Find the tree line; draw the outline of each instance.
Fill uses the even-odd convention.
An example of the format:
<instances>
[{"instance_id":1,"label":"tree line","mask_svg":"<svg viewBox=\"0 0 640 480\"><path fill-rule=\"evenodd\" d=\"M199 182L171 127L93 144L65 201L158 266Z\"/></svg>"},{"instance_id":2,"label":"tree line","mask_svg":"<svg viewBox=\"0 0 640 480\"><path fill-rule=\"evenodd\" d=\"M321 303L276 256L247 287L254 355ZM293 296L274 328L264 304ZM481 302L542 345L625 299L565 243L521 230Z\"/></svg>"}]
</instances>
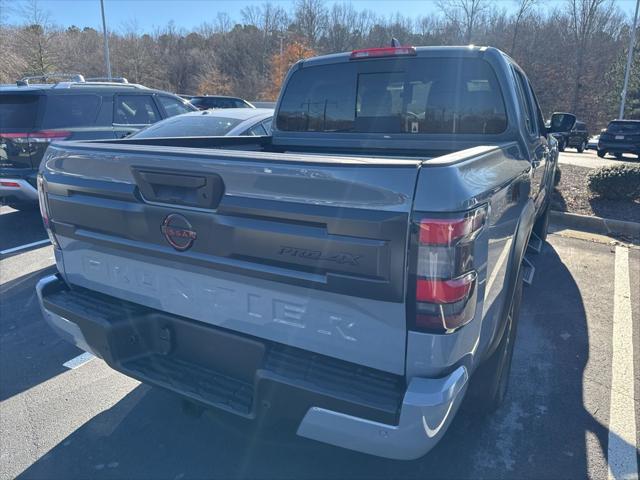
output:
<instances>
[{"instance_id":1,"label":"tree line","mask_svg":"<svg viewBox=\"0 0 640 480\"><path fill-rule=\"evenodd\" d=\"M604 127L609 120L617 117L629 39L631 19L620 11L612 0L567 0L552 8L542 0L515 0L509 10L488 0L439 0L436 13L414 19L400 14L383 17L369 10L359 10L349 3L328 4L323 0L295 0L287 10L280 2L246 6L237 20L224 12L200 11L199 16L212 19L192 30L186 30L171 23L152 32L143 32L135 22L109 32L110 55L113 74L148 86L184 94L233 94L252 100L274 100L289 66L301 57L388 45L392 37L407 45L453 45L470 44L495 46L506 52L527 72L546 115L554 111L571 111L586 121L591 131ZM35 0L30 0L20 11L22 22L12 24L0 16L0 83L10 83L23 76L60 72L79 72L88 77L105 75L102 33L90 27L76 26L62 28L52 23L48 15ZM635 48L625 117L640 118L640 48ZM7 5L0 0L0 10Z\"/></svg>"}]
</instances>

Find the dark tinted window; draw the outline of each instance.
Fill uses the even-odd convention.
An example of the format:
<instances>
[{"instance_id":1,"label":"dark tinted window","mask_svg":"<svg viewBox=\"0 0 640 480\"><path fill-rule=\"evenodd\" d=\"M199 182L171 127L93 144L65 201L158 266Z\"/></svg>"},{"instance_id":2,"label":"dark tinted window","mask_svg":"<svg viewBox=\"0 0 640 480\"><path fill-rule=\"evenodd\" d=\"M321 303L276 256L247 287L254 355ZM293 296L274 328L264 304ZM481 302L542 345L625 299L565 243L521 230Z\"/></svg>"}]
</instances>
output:
<instances>
[{"instance_id":1,"label":"dark tinted window","mask_svg":"<svg viewBox=\"0 0 640 480\"><path fill-rule=\"evenodd\" d=\"M262 125L263 124L257 124L247 130L240 135L247 136L262 136L267 135L267 134Z\"/></svg>"},{"instance_id":2,"label":"dark tinted window","mask_svg":"<svg viewBox=\"0 0 640 480\"><path fill-rule=\"evenodd\" d=\"M476 59L404 58L371 62L353 62L304 68L293 73L288 83L278 112L277 127L282 130L297 131L407 133L501 133L506 127L506 115L502 95L493 70L484 60Z\"/></svg>"},{"instance_id":3,"label":"dark tinted window","mask_svg":"<svg viewBox=\"0 0 640 480\"><path fill-rule=\"evenodd\" d=\"M194 110L185 105L183 102L171 97L163 96L159 96L158 98L168 117L169 117L189 112Z\"/></svg>"},{"instance_id":4,"label":"dark tinted window","mask_svg":"<svg viewBox=\"0 0 640 480\"><path fill-rule=\"evenodd\" d=\"M583 122L576 122L575 127L576 130L582 131L586 130L586 124Z\"/></svg>"},{"instance_id":5,"label":"dark tinted window","mask_svg":"<svg viewBox=\"0 0 640 480\"><path fill-rule=\"evenodd\" d=\"M537 119L533 103L532 102L532 96L527 82L525 78L517 69L515 72L517 89L521 104L524 110L525 121L528 132L533 135L537 133Z\"/></svg>"},{"instance_id":6,"label":"dark tinted window","mask_svg":"<svg viewBox=\"0 0 640 480\"><path fill-rule=\"evenodd\" d=\"M12 95L0 94L0 129L30 129L34 128L36 123L38 110L38 101L41 96L33 95Z\"/></svg>"},{"instance_id":7,"label":"dark tinted window","mask_svg":"<svg viewBox=\"0 0 640 480\"><path fill-rule=\"evenodd\" d=\"M234 127L244 120L234 119L236 118L217 117L206 115L195 115L179 116L170 118L157 123L133 135L137 138L164 137L207 136L224 136Z\"/></svg>"},{"instance_id":8,"label":"dark tinted window","mask_svg":"<svg viewBox=\"0 0 640 480\"><path fill-rule=\"evenodd\" d=\"M151 124L157 122L160 118L158 111L150 95L118 95L116 99L116 105L114 123L119 124L125 124L138 125Z\"/></svg>"},{"instance_id":9,"label":"dark tinted window","mask_svg":"<svg viewBox=\"0 0 640 480\"><path fill-rule=\"evenodd\" d=\"M89 94L65 94L61 95L48 95L46 98L45 110L42 124L43 128L85 127L94 126L98 115L101 101L101 97Z\"/></svg>"},{"instance_id":10,"label":"dark tinted window","mask_svg":"<svg viewBox=\"0 0 640 480\"><path fill-rule=\"evenodd\" d=\"M262 124L264 128L267 133L267 135L271 135L272 131L272 128L273 118L268 118L270 119L265 120Z\"/></svg>"},{"instance_id":11,"label":"dark tinted window","mask_svg":"<svg viewBox=\"0 0 640 480\"><path fill-rule=\"evenodd\" d=\"M191 100L192 104L200 108L244 108L251 107L247 103L239 99L230 98L210 97L199 97Z\"/></svg>"},{"instance_id":12,"label":"dark tinted window","mask_svg":"<svg viewBox=\"0 0 640 480\"><path fill-rule=\"evenodd\" d=\"M640 133L640 122L633 122L613 121L615 122L610 122L607 128L607 132L617 134L622 134L626 133L629 134L633 133L636 134Z\"/></svg>"}]
</instances>

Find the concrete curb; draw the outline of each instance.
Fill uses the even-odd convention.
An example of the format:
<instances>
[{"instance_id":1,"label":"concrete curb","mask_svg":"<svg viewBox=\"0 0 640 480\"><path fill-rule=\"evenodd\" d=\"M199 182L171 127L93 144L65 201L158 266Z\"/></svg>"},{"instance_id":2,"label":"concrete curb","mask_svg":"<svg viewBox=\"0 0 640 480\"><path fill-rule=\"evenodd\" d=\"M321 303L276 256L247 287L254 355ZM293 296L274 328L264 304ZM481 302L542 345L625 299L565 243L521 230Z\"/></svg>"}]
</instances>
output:
<instances>
[{"instance_id":1,"label":"concrete curb","mask_svg":"<svg viewBox=\"0 0 640 480\"><path fill-rule=\"evenodd\" d=\"M607 235L622 235L634 238L640 237L640 223L576 214L551 210L550 215L550 222L557 225L572 229Z\"/></svg>"}]
</instances>

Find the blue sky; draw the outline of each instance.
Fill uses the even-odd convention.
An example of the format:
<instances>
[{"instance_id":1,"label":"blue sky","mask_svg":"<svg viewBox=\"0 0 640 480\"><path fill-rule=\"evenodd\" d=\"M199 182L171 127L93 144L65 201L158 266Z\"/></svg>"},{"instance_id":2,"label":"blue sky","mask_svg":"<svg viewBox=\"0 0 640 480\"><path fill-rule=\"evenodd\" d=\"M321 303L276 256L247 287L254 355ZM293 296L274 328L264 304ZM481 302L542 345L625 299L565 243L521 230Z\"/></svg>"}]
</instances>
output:
<instances>
[{"instance_id":1,"label":"blue sky","mask_svg":"<svg viewBox=\"0 0 640 480\"><path fill-rule=\"evenodd\" d=\"M119 30L134 20L142 31L152 31L157 26L164 26L171 20L179 27L190 29L208 21L212 23L218 12L226 12L235 20L240 20L240 10L247 5L264 3L263 0L128 0L105 0L105 10L109 27L113 30ZM39 5L50 14L51 20L56 24L64 26L75 25L81 27L87 26L97 28L101 27L99 0L38 0ZM351 0L356 9L369 9L386 16L401 12L406 16L417 17L437 13L436 0ZM10 5L8 19L10 23L21 23L19 12L20 0L8 0L0 3L0 7ZM616 4L631 17L635 6L635 0L617 0ZM513 0L501 0L493 3L510 11L516 6ZM271 0L271 3L278 4L289 10L292 8L293 0ZM540 8L552 8L563 3L561 0L546 0ZM328 6L335 2L327 1Z\"/></svg>"}]
</instances>

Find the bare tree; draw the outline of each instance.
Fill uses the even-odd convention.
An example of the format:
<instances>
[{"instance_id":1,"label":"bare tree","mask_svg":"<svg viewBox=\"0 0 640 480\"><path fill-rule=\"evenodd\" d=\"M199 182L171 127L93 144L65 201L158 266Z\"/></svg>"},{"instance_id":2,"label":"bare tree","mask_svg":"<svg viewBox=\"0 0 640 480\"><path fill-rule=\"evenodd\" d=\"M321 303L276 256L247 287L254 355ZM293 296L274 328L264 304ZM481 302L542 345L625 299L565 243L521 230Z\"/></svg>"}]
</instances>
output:
<instances>
[{"instance_id":1,"label":"bare tree","mask_svg":"<svg viewBox=\"0 0 640 480\"><path fill-rule=\"evenodd\" d=\"M459 24L463 34L464 44L471 44L476 26L480 21L482 16L487 10L489 6L486 0L439 0L437 4L443 15L451 22Z\"/></svg>"},{"instance_id":2,"label":"bare tree","mask_svg":"<svg viewBox=\"0 0 640 480\"><path fill-rule=\"evenodd\" d=\"M567 0L567 9L569 17L571 33L575 43L575 53L576 57L572 101L571 106L573 113L578 112L580 105L580 95L583 87L582 82L584 74L585 64L585 58L590 42L597 31L606 29L614 11L614 6L612 0Z\"/></svg>"},{"instance_id":3,"label":"bare tree","mask_svg":"<svg viewBox=\"0 0 640 480\"><path fill-rule=\"evenodd\" d=\"M327 11L323 0L296 0L294 10L294 17L295 25L298 31L304 38L307 44L312 47L316 46L325 28L327 20Z\"/></svg>"},{"instance_id":4,"label":"bare tree","mask_svg":"<svg viewBox=\"0 0 640 480\"><path fill-rule=\"evenodd\" d=\"M516 48L516 43L518 38L519 28L521 23L526 16L530 13L533 8L540 0L516 0L518 7L514 17L513 34L510 52L509 53L513 56L515 52Z\"/></svg>"},{"instance_id":5,"label":"bare tree","mask_svg":"<svg viewBox=\"0 0 640 480\"><path fill-rule=\"evenodd\" d=\"M38 75L42 75L50 73L55 63L55 53L53 47L53 33L49 13L41 8L37 0L30 0L21 8L21 13L25 23L25 27L20 31L20 44L23 51L26 62L31 73Z\"/></svg>"}]
</instances>

